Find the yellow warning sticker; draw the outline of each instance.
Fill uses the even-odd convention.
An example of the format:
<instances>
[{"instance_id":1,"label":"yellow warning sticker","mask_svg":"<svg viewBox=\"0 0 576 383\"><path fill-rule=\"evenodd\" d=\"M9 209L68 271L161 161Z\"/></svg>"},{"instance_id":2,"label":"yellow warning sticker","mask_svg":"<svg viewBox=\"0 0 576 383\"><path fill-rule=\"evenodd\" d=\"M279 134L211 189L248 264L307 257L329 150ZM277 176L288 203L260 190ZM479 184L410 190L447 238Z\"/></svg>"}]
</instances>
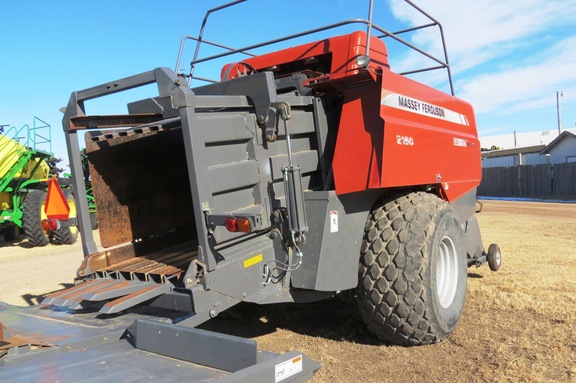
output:
<instances>
[{"instance_id":1,"label":"yellow warning sticker","mask_svg":"<svg viewBox=\"0 0 576 383\"><path fill-rule=\"evenodd\" d=\"M244 268L247 268L263 261L263 254L259 254L246 260L243 263Z\"/></svg>"}]
</instances>

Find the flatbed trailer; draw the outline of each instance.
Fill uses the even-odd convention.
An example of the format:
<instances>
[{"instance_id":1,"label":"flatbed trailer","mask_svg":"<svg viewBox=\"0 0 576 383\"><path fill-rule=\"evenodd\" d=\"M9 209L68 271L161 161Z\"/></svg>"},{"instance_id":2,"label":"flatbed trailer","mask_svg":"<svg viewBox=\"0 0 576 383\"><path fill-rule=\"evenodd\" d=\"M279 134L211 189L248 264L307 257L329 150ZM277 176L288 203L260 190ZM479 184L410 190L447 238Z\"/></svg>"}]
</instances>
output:
<instances>
[{"instance_id":1,"label":"flatbed trailer","mask_svg":"<svg viewBox=\"0 0 576 383\"><path fill-rule=\"evenodd\" d=\"M159 320L157 316L134 313L118 316L108 316L93 312L89 312L72 315L68 312L53 310L42 306L20 307L0 304L0 381L5 382L129 382L153 381L158 382L173 382L177 381L226 383L231 382L307 382L321 365L296 351L280 355L257 350L256 341L199 329L173 325L170 319Z\"/></svg>"}]
</instances>

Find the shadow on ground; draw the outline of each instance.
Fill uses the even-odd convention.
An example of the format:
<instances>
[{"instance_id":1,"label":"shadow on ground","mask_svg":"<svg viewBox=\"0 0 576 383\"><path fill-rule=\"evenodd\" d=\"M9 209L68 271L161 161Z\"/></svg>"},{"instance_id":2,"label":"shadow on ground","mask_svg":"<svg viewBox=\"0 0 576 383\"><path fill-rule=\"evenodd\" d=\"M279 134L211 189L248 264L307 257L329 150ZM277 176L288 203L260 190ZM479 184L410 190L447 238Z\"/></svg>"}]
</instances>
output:
<instances>
[{"instance_id":1,"label":"shadow on ground","mask_svg":"<svg viewBox=\"0 0 576 383\"><path fill-rule=\"evenodd\" d=\"M337 297L313 303L260 305L247 303L242 303L222 313L217 317L199 326L203 329L248 338L253 338L272 333L281 328L292 332L309 336L370 345L386 345L368 331L357 310L356 302L352 299Z\"/></svg>"},{"instance_id":2,"label":"shadow on ground","mask_svg":"<svg viewBox=\"0 0 576 383\"><path fill-rule=\"evenodd\" d=\"M57 291L60 291L61 289L51 292L39 295L29 294L25 294L21 296L26 302L29 305L36 305L40 304L45 297L50 294ZM74 284L68 283L61 283L62 289L66 289L74 286Z\"/></svg>"}]
</instances>

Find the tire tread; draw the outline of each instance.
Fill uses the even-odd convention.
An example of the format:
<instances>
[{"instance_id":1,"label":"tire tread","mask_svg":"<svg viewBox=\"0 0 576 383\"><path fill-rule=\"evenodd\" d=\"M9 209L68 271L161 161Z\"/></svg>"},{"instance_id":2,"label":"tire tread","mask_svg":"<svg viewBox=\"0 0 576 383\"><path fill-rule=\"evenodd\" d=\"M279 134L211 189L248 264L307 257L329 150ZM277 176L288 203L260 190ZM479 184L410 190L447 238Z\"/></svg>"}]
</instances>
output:
<instances>
[{"instance_id":1,"label":"tire tread","mask_svg":"<svg viewBox=\"0 0 576 383\"><path fill-rule=\"evenodd\" d=\"M430 309L424 289L425 272L428 267L428 259L425 253L427 244L427 239L432 231L435 213L450 206L434 195L423 192L414 192L406 195L393 195L389 201L372 210L367 221L359 269L359 280L357 294L360 312L369 330L382 340L402 345L415 345L435 343L443 339L435 330L433 320L428 314Z\"/></svg>"}]
</instances>

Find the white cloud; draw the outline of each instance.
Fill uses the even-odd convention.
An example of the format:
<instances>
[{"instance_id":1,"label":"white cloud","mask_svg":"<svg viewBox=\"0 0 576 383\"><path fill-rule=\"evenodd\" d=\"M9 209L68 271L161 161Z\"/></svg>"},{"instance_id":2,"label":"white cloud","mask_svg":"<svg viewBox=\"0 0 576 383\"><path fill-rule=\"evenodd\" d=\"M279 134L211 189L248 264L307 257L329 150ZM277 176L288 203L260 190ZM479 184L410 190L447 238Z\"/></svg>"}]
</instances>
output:
<instances>
[{"instance_id":1,"label":"white cloud","mask_svg":"<svg viewBox=\"0 0 576 383\"><path fill-rule=\"evenodd\" d=\"M509 113L555 105L555 91L561 89L571 94L576 94L576 29L576 0L487 0L476 2L465 0L419 0L416 4L442 23L447 42L453 76L457 79L456 90L457 95L471 102L478 113L497 112ZM391 6L396 17L412 25L422 22L422 18L401 0L391 0ZM418 32L412 37L417 45L439 52L440 44L437 34ZM405 62L414 63L415 58L411 56Z\"/></svg>"},{"instance_id":2,"label":"white cloud","mask_svg":"<svg viewBox=\"0 0 576 383\"><path fill-rule=\"evenodd\" d=\"M576 55L576 36L562 40L548 49L537 54L545 59L536 61L532 65L515 67L497 72L490 72L465 79L458 84L459 96L472 102L478 113L488 112L502 108L510 112L530 110L540 106L548 105L554 102L552 96L557 89L576 88L576 65L573 60Z\"/></svg>"},{"instance_id":3,"label":"white cloud","mask_svg":"<svg viewBox=\"0 0 576 383\"><path fill-rule=\"evenodd\" d=\"M473 2L466 0L420 0L417 5L429 13L443 25L451 60L455 69L460 71L482 63L509 51L516 46L523 46L531 42L525 39L529 37L538 39L543 37L536 34L576 22L576 1L554 0L488 0ZM392 0L391 5L396 17L413 25L422 21L422 17L401 0ZM414 41L439 53L441 46L437 34L421 32L414 35Z\"/></svg>"}]
</instances>

